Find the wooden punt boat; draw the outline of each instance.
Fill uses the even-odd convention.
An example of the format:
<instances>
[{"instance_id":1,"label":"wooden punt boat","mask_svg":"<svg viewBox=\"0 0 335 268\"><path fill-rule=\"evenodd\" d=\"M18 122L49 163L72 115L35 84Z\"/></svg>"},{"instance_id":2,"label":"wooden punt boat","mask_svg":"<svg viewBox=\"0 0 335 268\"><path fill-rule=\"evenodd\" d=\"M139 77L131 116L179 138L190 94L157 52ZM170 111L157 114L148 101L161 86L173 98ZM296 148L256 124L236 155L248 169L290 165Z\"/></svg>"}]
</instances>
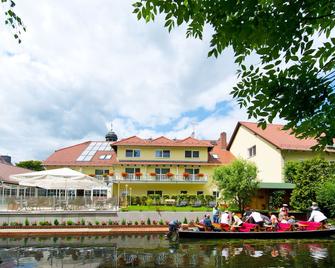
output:
<instances>
[{"instance_id":1,"label":"wooden punt boat","mask_svg":"<svg viewBox=\"0 0 335 268\"><path fill-rule=\"evenodd\" d=\"M290 239L288 238L295 239L318 238L328 237L335 234L335 228L329 228L331 229L315 230L293 231L280 231L282 232L275 231L243 232L233 232L229 231L227 232L203 231L181 230L179 232L179 238L202 239Z\"/></svg>"}]
</instances>

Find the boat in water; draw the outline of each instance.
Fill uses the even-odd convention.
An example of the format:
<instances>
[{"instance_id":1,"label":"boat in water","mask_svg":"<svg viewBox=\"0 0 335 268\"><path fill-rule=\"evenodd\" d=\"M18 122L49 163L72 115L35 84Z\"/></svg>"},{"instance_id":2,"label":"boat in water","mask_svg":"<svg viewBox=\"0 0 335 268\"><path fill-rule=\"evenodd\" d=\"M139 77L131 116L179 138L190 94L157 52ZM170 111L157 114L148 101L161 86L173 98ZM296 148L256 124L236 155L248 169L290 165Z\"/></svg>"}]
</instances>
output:
<instances>
[{"instance_id":1,"label":"boat in water","mask_svg":"<svg viewBox=\"0 0 335 268\"><path fill-rule=\"evenodd\" d=\"M181 230L178 232L179 238L212 239L290 239L288 238L294 239L319 238L328 237L335 234L335 228L328 228L330 229L314 230L292 231L262 231L254 232L256 231L246 232L238 232L226 231L228 232L223 231L219 232L211 231L203 231L185 230Z\"/></svg>"}]
</instances>

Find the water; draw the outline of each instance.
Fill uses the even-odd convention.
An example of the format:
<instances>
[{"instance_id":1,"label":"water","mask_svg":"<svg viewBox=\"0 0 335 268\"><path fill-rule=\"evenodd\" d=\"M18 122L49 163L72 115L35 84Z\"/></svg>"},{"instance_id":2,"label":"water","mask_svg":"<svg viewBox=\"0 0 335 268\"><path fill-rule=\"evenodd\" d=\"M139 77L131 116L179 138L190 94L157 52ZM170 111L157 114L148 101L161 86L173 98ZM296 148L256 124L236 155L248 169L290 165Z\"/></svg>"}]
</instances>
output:
<instances>
[{"instance_id":1,"label":"water","mask_svg":"<svg viewBox=\"0 0 335 268\"><path fill-rule=\"evenodd\" d=\"M127 236L93 237L35 238L15 239L11 238L0 239L0 267L99 267L103 268L108 267L241 267L245 268L260 267L335 267L335 240L330 239L302 240L230 240L200 241L182 240L178 243L167 242L162 235L129 235Z\"/></svg>"}]
</instances>

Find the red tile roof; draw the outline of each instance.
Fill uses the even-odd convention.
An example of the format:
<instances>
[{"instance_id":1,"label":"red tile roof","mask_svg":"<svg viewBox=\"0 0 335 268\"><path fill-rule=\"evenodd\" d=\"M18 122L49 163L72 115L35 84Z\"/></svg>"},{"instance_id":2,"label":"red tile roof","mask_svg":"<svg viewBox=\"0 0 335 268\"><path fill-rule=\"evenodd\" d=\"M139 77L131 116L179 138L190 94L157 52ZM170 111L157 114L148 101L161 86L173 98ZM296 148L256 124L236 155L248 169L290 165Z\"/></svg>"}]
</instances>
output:
<instances>
[{"instance_id":1,"label":"red tile roof","mask_svg":"<svg viewBox=\"0 0 335 268\"><path fill-rule=\"evenodd\" d=\"M81 154L89 145L92 141L88 141L83 143L68 147L57 150L42 163L46 166L110 166L117 163L116 155L114 151L97 151L90 161L77 161L77 159ZM102 160L98 158L102 155L112 155L111 159Z\"/></svg>"},{"instance_id":2,"label":"red tile roof","mask_svg":"<svg viewBox=\"0 0 335 268\"><path fill-rule=\"evenodd\" d=\"M228 151L229 150L234 140L238 130L242 126L243 126L270 143L276 147L282 150L303 150L301 151L311 150L312 146L316 145L317 141L311 138L307 139L298 139L292 134L290 130L284 130L282 129L284 125L276 124L268 124L266 129L263 129L257 126L257 123L245 122L238 122L233 134L227 147Z\"/></svg>"},{"instance_id":3,"label":"red tile roof","mask_svg":"<svg viewBox=\"0 0 335 268\"><path fill-rule=\"evenodd\" d=\"M142 139L136 136L133 136L113 143L113 147L116 146L122 145L147 146L161 146L182 147L213 147L213 145L208 142L209 141L194 139L196 138L189 137L181 140L175 139L172 140L162 136L158 138L154 139Z\"/></svg>"},{"instance_id":4,"label":"red tile roof","mask_svg":"<svg viewBox=\"0 0 335 268\"><path fill-rule=\"evenodd\" d=\"M11 179L10 178L11 175L20 174L25 173L32 172L31 170L15 166L9 164L1 163L0 164L0 180L5 182L18 184L17 183L17 182Z\"/></svg>"}]
</instances>

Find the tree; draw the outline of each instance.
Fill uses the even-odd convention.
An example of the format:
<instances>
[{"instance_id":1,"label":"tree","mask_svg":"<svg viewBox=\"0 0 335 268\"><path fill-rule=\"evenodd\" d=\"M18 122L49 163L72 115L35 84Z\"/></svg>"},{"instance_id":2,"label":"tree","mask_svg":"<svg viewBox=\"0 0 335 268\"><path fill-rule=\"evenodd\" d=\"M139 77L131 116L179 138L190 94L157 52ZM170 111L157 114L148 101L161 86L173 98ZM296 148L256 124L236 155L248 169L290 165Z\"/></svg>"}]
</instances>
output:
<instances>
[{"instance_id":1,"label":"tree","mask_svg":"<svg viewBox=\"0 0 335 268\"><path fill-rule=\"evenodd\" d=\"M214 170L214 178L223 194L224 198L228 201L238 206L241 211L249 202L256 192L259 183L256 178L257 176L257 169L256 165L250 162L240 159L236 159L231 164L219 167Z\"/></svg>"},{"instance_id":2,"label":"tree","mask_svg":"<svg viewBox=\"0 0 335 268\"><path fill-rule=\"evenodd\" d=\"M290 203L293 208L299 210L305 210L309 208L312 202L317 200L316 195L317 190L326 182L331 179L335 177L335 166L324 159L319 157L317 157L310 160L290 162L285 163L284 171L285 181L293 183L296 185L292 192Z\"/></svg>"},{"instance_id":3,"label":"tree","mask_svg":"<svg viewBox=\"0 0 335 268\"><path fill-rule=\"evenodd\" d=\"M44 168L41 161L35 160L29 160L27 161L23 161L16 163L16 166L32 170L36 171L40 171L44 170Z\"/></svg>"},{"instance_id":4,"label":"tree","mask_svg":"<svg viewBox=\"0 0 335 268\"><path fill-rule=\"evenodd\" d=\"M330 214L330 216L334 217L335 215L335 182L334 180L330 180L320 185L320 186L316 191L316 201L323 207L327 209Z\"/></svg>"},{"instance_id":5,"label":"tree","mask_svg":"<svg viewBox=\"0 0 335 268\"><path fill-rule=\"evenodd\" d=\"M335 78L335 40L332 36L335 25L335 3L331 0L284 0L272 1L268 0L260 1L253 0L237 1L227 0L223 1L211 0L202 1L196 0L176 0L172 1L158 0L144 0L133 3L134 11L138 19L143 19L147 22L153 20L158 13L165 15L165 26L170 31L183 23L187 24L186 37L202 38L205 25L210 25L213 32L208 55L218 57L225 48L232 47L235 53L235 61L239 67L238 73L241 81L234 87L231 93L237 100L241 107L246 107L249 117L257 119L260 126L264 128L277 117L287 120L286 129L291 129L293 134L300 138L312 137L317 139L319 143L316 148L320 149L329 144L333 144L332 140L335 136L335 125L332 121L335 115L335 95L332 83ZM259 66L252 65L246 66L245 61L248 55L257 55L260 60Z\"/></svg>"},{"instance_id":6,"label":"tree","mask_svg":"<svg viewBox=\"0 0 335 268\"><path fill-rule=\"evenodd\" d=\"M16 40L17 38L18 43L21 43L21 39L20 37L22 33L22 31L26 31L26 29L20 17L14 12L15 2L11 0L1 0L1 4L3 7L5 18L4 23L5 21L5 24L10 26L13 32L13 35Z\"/></svg>"}]
</instances>

